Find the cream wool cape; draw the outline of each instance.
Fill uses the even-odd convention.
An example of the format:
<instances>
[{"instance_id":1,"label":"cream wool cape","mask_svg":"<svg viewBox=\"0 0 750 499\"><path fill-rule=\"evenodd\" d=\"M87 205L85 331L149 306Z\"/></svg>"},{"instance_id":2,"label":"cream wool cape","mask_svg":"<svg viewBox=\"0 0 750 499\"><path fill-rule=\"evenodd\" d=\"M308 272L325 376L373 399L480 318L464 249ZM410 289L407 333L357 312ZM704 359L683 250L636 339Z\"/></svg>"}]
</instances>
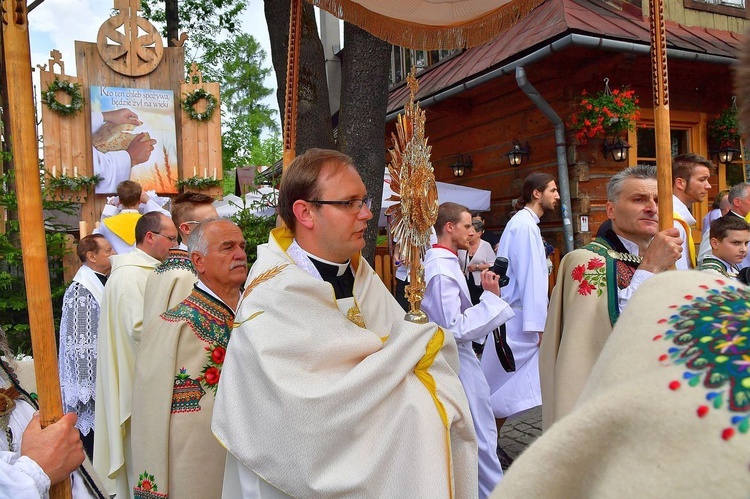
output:
<instances>
[{"instance_id":1,"label":"cream wool cape","mask_svg":"<svg viewBox=\"0 0 750 499\"><path fill-rule=\"evenodd\" d=\"M542 395L543 429L547 429L556 421L571 411L611 331L613 322L619 314L617 295L617 282L615 262L613 258L595 253L583 247L568 253L561 262L557 282L551 297L540 353L539 365ZM583 265L587 275L578 280L573 277L573 271ZM582 288L583 280L587 282L595 281L595 288L586 293L586 287ZM588 270L591 261L601 262L601 266ZM607 271L611 272L609 278L605 278Z\"/></svg>"},{"instance_id":2,"label":"cream wool cape","mask_svg":"<svg viewBox=\"0 0 750 499\"><path fill-rule=\"evenodd\" d=\"M750 355L750 338L746 327L750 313L750 291L746 286L699 271L669 271L652 277L639 287L613 330L573 411L541 436L513 464L492 497L505 499L526 498L684 498L693 497L747 498L750 491L750 435L747 424L750 414L748 359Z\"/></svg>"},{"instance_id":3,"label":"cream wool cape","mask_svg":"<svg viewBox=\"0 0 750 499\"><path fill-rule=\"evenodd\" d=\"M112 270L104 291L98 332L95 427L96 437L94 443L94 467L101 478L115 481L107 483L108 493L118 493L118 497L129 497L131 490L127 468L131 463L126 463L130 450L130 437L129 433L135 359L142 328L144 290L148 275L160 262L138 248L128 254L111 256Z\"/></svg>"},{"instance_id":4,"label":"cream wool cape","mask_svg":"<svg viewBox=\"0 0 750 499\"><path fill-rule=\"evenodd\" d=\"M212 429L219 440L243 465L286 494L297 497L358 497L469 498L477 496L477 444L466 397L457 375L459 364L456 345L451 335L433 324L418 325L403 321L404 312L360 254L352 258L355 273L354 298L362 316L350 311L352 321L340 312L331 286L297 266L286 252L293 240L290 230L283 228L272 231L268 244L258 247L258 259L251 269L244 297L240 303L215 403Z\"/></svg>"},{"instance_id":5,"label":"cream wool cape","mask_svg":"<svg viewBox=\"0 0 750 499\"><path fill-rule=\"evenodd\" d=\"M148 324L163 313L176 306L192 293L194 284L199 280L186 250L179 248L172 248L170 252L168 258L148 276L144 297L144 304L143 323Z\"/></svg>"},{"instance_id":6,"label":"cream wool cape","mask_svg":"<svg viewBox=\"0 0 750 499\"><path fill-rule=\"evenodd\" d=\"M211 422L215 392L232 326L234 314L226 304L197 286L190 295L179 304L145 326L136 364L135 386L144 387L133 397L132 426L133 467L135 472L134 494L136 498L149 498L148 491L157 485L159 494L177 499L197 499L221 497L226 451L212 435ZM147 486L141 474L151 477Z\"/></svg>"}]
</instances>

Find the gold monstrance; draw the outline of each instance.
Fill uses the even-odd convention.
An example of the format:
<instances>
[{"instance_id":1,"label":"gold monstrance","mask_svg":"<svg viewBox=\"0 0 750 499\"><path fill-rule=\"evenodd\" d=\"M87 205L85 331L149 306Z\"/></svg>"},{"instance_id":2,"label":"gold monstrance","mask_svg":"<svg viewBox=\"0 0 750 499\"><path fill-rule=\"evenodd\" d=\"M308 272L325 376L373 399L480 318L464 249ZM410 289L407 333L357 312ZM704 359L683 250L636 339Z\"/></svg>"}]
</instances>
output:
<instances>
[{"instance_id":1,"label":"gold monstrance","mask_svg":"<svg viewBox=\"0 0 750 499\"><path fill-rule=\"evenodd\" d=\"M392 238L399 243L403 260L410 266L410 284L406 286L406 295L410 305L410 310L406 315L406 320L418 323L427 323L427 316L420 308L425 289L424 272L421 261L429 242L431 230L437 218L438 208L438 193L430 158L431 147L427 145L427 140L424 135L425 113L414 100L419 87L414 67L407 79L410 90L410 99L405 105L403 114L398 116L397 125L397 134L391 134L394 146L390 151L391 160L388 166L391 177L391 187L394 193L388 200L397 202L386 210L386 215L393 215L393 222L391 226Z\"/></svg>"}]
</instances>

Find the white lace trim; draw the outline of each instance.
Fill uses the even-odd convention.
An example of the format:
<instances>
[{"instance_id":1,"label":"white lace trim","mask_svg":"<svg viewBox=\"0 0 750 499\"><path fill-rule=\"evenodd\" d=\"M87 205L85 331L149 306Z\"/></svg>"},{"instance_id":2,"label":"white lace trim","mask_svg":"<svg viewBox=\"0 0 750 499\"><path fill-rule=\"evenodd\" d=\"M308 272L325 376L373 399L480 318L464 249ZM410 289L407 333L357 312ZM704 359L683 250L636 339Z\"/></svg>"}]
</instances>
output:
<instances>
[{"instance_id":1,"label":"white lace trim","mask_svg":"<svg viewBox=\"0 0 750 499\"><path fill-rule=\"evenodd\" d=\"M59 368L64 412L75 412L78 416L77 428L85 435L94 427L94 402L96 389L97 333L100 309L98 304L89 290L78 282L73 282L66 291L63 300L60 331Z\"/></svg>"}]
</instances>

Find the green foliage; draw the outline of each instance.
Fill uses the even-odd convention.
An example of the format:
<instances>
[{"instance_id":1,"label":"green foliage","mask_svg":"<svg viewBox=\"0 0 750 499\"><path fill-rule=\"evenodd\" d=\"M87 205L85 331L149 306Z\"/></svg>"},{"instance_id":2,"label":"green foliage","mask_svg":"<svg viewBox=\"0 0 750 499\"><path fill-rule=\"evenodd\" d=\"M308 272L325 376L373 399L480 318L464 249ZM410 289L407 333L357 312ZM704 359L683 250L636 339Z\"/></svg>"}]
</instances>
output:
<instances>
[{"instance_id":1,"label":"green foliage","mask_svg":"<svg viewBox=\"0 0 750 499\"><path fill-rule=\"evenodd\" d=\"M19 236L19 222L10 218L6 223L6 232L0 235L0 325L5 329L12 352L31 353L29 320L21 250ZM46 238L55 325L58 329L62 297L66 288L63 277L63 257L66 252L65 244L66 238L64 232L55 232L67 228L54 223L53 219L46 219L45 226L49 229L46 233ZM18 204L14 189L14 173L11 169L7 174L0 175L0 206L4 207L10 212L17 211ZM58 210L69 214L74 212L75 203L59 201L43 201L43 209L48 210Z\"/></svg>"},{"instance_id":2,"label":"green foliage","mask_svg":"<svg viewBox=\"0 0 750 499\"><path fill-rule=\"evenodd\" d=\"M55 177L50 176L47 180L47 188L53 190L58 189L64 189L70 191L78 191L84 188L92 187L102 181L103 177L97 174L90 176L84 176L70 177L66 175L62 175Z\"/></svg>"},{"instance_id":3,"label":"green foliage","mask_svg":"<svg viewBox=\"0 0 750 499\"><path fill-rule=\"evenodd\" d=\"M240 211L231 217L232 219L240 228L246 241L246 252L248 259L248 265L252 265L257 260L257 246L268 242L269 231L275 227L275 216L264 216L253 214L254 211L269 202L273 202L275 205L275 200L267 199L264 195L260 203L247 205L244 201Z\"/></svg>"},{"instance_id":4,"label":"green foliage","mask_svg":"<svg viewBox=\"0 0 750 499\"><path fill-rule=\"evenodd\" d=\"M594 138L601 134L610 133L616 137L626 130L635 131L635 126L640 117L639 101L633 90L626 86L610 91L607 85L605 90L594 95L589 95L585 89L581 92L581 97L577 99L577 108L571 118L570 128L577 132L576 137L581 144L585 145L589 139Z\"/></svg>"},{"instance_id":5,"label":"green foliage","mask_svg":"<svg viewBox=\"0 0 750 499\"><path fill-rule=\"evenodd\" d=\"M185 187L189 187L199 189L204 189L217 186L222 185L222 179L215 179L208 177L194 177L186 178L177 182L177 188Z\"/></svg>"}]
</instances>

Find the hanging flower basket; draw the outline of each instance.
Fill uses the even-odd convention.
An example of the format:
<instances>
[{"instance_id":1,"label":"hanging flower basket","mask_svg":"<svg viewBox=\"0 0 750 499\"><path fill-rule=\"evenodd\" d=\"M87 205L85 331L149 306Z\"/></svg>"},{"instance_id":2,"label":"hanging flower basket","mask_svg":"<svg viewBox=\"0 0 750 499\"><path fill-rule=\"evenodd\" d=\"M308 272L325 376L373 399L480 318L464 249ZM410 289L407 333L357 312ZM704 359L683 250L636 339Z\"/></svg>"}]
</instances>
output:
<instances>
[{"instance_id":1,"label":"hanging flower basket","mask_svg":"<svg viewBox=\"0 0 750 499\"><path fill-rule=\"evenodd\" d=\"M708 135L712 148L718 149L722 148L738 146L741 135L740 127L737 115L737 108L732 106L726 108L712 120L708 124Z\"/></svg>"},{"instance_id":2,"label":"hanging flower basket","mask_svg":"<svg viewBox=\"0 0 750 499\"><path fill-rule=\"evenodd\" d=\"M605 90L592 96L584 89L577 101L577 107L571 118L569 125L570 129L576 132L576 138L582 145L586 145L589 139L602 135L610 134L617 137L625 130L635 131L636 123L640 118L640 112L639 101L633 90L626 86L609 91L608 79L605 79Z\"/></svg>"}]
</instances>

